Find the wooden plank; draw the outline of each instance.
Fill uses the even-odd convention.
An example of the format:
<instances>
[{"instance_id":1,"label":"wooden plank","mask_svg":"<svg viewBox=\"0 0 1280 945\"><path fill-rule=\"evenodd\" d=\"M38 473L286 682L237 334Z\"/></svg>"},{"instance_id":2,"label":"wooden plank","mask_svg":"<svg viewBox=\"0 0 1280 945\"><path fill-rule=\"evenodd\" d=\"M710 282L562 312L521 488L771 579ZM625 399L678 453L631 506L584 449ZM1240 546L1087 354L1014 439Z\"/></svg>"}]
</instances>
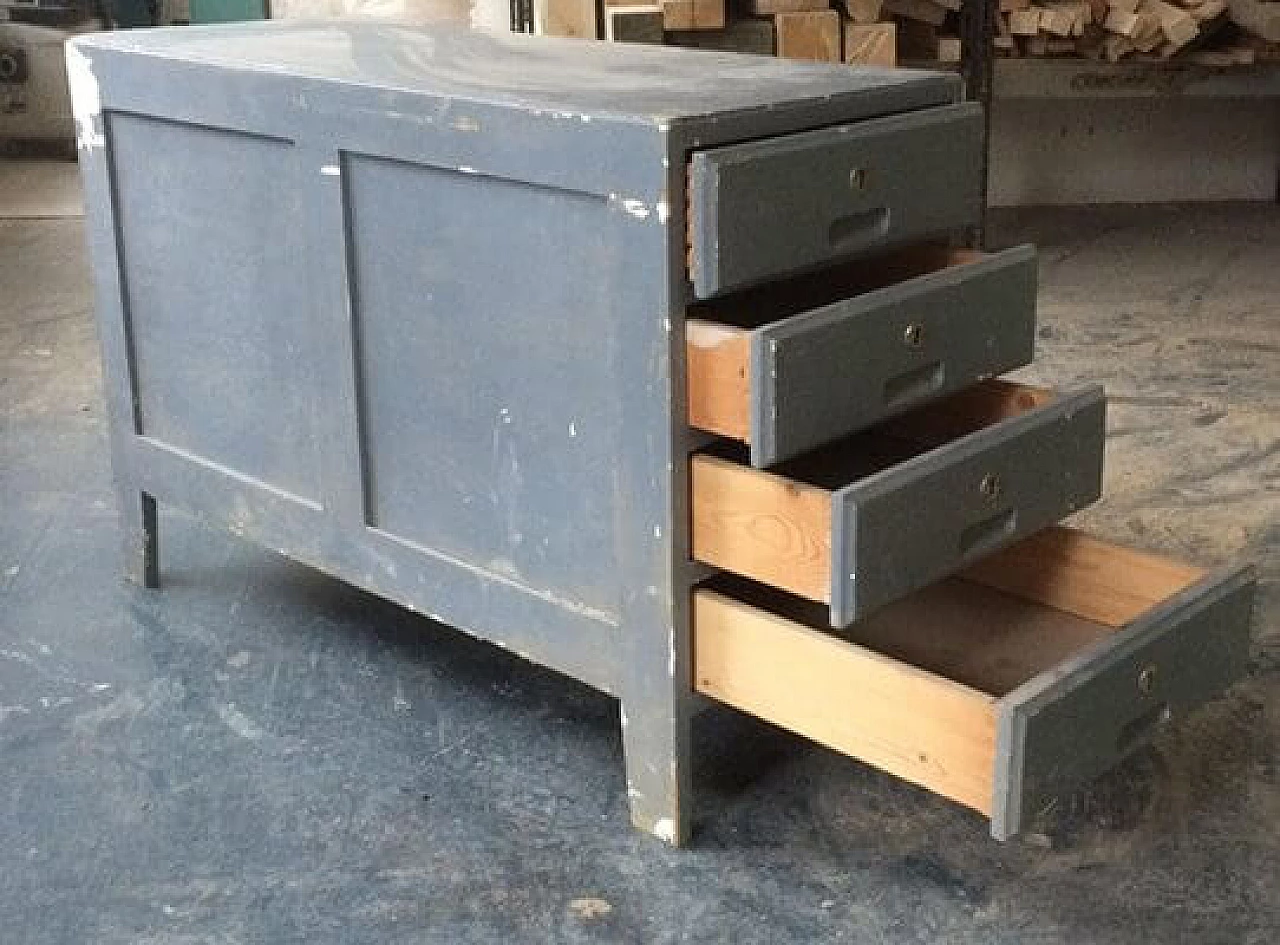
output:
<instances>
[{"instance_id":1,"label":"wooden plank","mask_svg":"<svg viewBox=\"0 0 1280 945\"><path fill-rule=\"evenodd\" d=\"M848 16L854 23L866 25L876 23L880 18L883 0L843 0L843 6Z\"/></svg>"},{"instance_id":2,"label":"wooden plank","mask_svg":"<svg viewBox=\"0 0 1280 945\"><path fill-rule=\"evenodd\" d=\"M605 38L610 41L661 44L664 40L663 12L660 5L648 5L614 6L605 8Z\"/></svg>"},{"instance_id":3,"label":"wooden plank","mask_svg":"<svg viewBox=\"0 0 1280 945\"><path fill-rule=\"evenodd\" d=\"M1206 0L1194 6L1188 7L1187 10L1198 23L1205 23L1225 13L1228 5L1226 0Z\"/></svg>"},{"instance_id":4,"label":"wooden plank","mask_svg":"<svg viewBox=\"0 0 1280 945\"><path fill-rule=\"evenodd\" d=\"M826 490L717 457L699 454L691 459L692 555L698 561L728 570L817 601L829 603L831 592L831 494Z\"/></svg>"},{"instance_id":5,"label":"wooden plank","mask_svg":"<svg viewBox=\"0 0 1280 945\"><path fill-rule=\"evenodd\" d=\"M780 14L775 17L776 49L779 57L813 61L841 62L841 29L839 13L833 10L826 10L821 12L789 13Z\"/></svg>"},{"instance_id":6,"label":"wooden plank","mask_svg":"<svg viewBox=\"0 0 1280 945\"><path fill-rule=\"evenodd\" d=\"M1143 0L1142 11L1155 14L1160 20L1161 28L1167 40L1175 49L1187 44L1199 34L1199 27L1196 19L1184 10L1161 0Z\"/></svg>"},{"instance_id":7,"label":"wooden plank","mask_svg":"<svg viewBox=\"0 0 1280 945\"><path fill-rule=\"evenodd\" d=\"M695 688L700 692L989 815L993 804L996 718L994 700L990 696L823 633L708 590L695 591L693 606Z\"/></svg>"},{"instance_id":8,"label":"wooden plank","mask_svg":"<svg viewBox=\"0 0 1280 945\"><path fill-rule=\"evenodd\" d=\"M937 58L939 62L948 63L957 63L961 61L962 53L962 42L959 37L947 36L939 36L937 50Z\"/></svg>"},{"instance_id":9,"label":"wooden plank","mask_svg":"<svg viewBox=\"0 0 1280 945\"><path fill-rule=\"evenodd\" d=\"M1037 7L1023 11L1013 11L1009 16L1009 24L1011 33L1016 36L1034 36L1039 32L1040 24L1040 11Z\"/></svg>"},{"instance_id":10,"label":"wooden plank","mask_svg":"<svg viewBox=\"0 0 1280 945\"><path fill-rule=\"evenodd\" d=\"M986 558L964 572L963 577L1114 628L1122 627L1204 576L1203 569L1098 540L1072 528L1053 527Z\"/></svg>"},{"instance_id":11,"label":"wooden plank","mask_svg":"<svg viewBox=\"0 0 1280 945\"><path fill-rule=\"evenodd\" d=\"M1280 42L1280 3L1261 0L1228 0L1231 19L1237 24L1252 33L1271 43Z\"/></svg>"},{"instance_id":12,"label":"wooden plank","mask_svg":"<svg viewBox=\"0 0 1280 945\"><path fill-rule=\"evenodd\" d=\"M1065 38L1071 37L1074 33L1076 21L1076 14L1074 10L1056 6L1041 8L1040 29L1054 36Z\"/></svg>"},{"instance_id":13,"label":"wooden plank","mask_svg":"<svg viewBox=\"0 0 1280 945\"><path fill-rule=\"evenodd\" d=\"M750 354L750 334L742 329L697 319L686 319L686 351L688 406L688 423L695 428L748 442L750 437L750 385L749 376Z\"/></svg>"},{"instance_id":14,"label":"wooden plank","mask_svg":"<svg viewBox=\"0 0 1280 945\"><path fill-rule=\"evenodd\" d=\"M1126 55L1132 53L1135 49L1134 42L1124 35L1112 33L1104 39L1103 48L1105 56L1110 62L1117 62Z\"/></svg>"},{"instance_id":15,"label":"wooden plank","mask_svg":"<svg viewBox=\"0 0 1280 945\"><path fill-rule=\"evenodd\" d=\"M725 0L661 0L665 30L717 30L726 26Z\"/></svg>"},{"instance_id":16,"label":"wooden plank","mask_svg":"<svg viewBox=\"0 0 1280 945\"><path fill-rule=\"evenodd\" d=\"M844 25L844 58L847 63L891 68L897 65L897 32L895 23L878 23L864 24L847 21Z\"/></svg>"},{"instance_id":17,"label":"wooden plank","mask_svg":"<svg viewBox=\"0 0 1280 945\"><path fill-rule=\"evenodd\" d=\"M1111 8L1103 24L1108 31L1131 38L1138 34L1143 23L1141 15Z\"/></svg>"},{"instance_id":18,"label":"wooden plank","mask_svg":"<svg viewBox=\"0 0 1280 945\"><path fill-rule=\"evenodd\" d=\"M541 35L595 39L599 37L599 29L595 0L535 0L534 9L535 32Z\"/></svg>"}]
</instances>

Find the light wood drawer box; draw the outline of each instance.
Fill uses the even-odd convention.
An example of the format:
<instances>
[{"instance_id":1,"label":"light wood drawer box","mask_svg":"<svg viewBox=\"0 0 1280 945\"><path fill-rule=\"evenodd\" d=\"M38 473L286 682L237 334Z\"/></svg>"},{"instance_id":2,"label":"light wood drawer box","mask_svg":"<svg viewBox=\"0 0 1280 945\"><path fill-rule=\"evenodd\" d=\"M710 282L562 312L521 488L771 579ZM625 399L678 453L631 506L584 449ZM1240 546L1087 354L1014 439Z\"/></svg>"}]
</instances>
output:
<instances>
[{"instance_id":1,"label":"light wood drawer box","mask_svg":"<svg viewBox=\"0 0 1280 945\"><path fill-rule=\"evenodd\" d=\"M1045 527L1099 498L1101 486L1105 401L1100 387L1060 393L999 381L989 381L768 471L748 467L729 445L691 458L691 548L694 559L830 606L831 626L846 626L878 608Z\"/></svg>"},{"instance_id":2,"label":"light wood drawer box","mask_svg":"<svg viewBox=\"0 0 1280 945\"><path fill-rule=\"evenodd\" d=\"M693 427L750 444L751 465L762 467L777 463L981 380L1030 363L1035 346L1036 259L1033 247L1025 246L990 255L927 244L851 264L818 275L739 293L692 307L687 318L688 421Z\"/></svg>"},{"instance_id":3,"label":"light wood drawer box","mask_svg":"<svg viewBox=\"0 0 1280 945\"><path fill-rule=\"evenodd\" d=\"M689 270L695 296L703 299L844 259L939 235L977 222L982 202L982 111L977 103L961 103L694 152L689 164Z\"/></svg>"},{"instance_id":4,"label":"light wood drawer box","mask_svg":"<svg viewBox=\"0 0 1280 945\"><path fill-rule=\"evenodd\" d=\"M1253 582L1248 568L1208 575L1189 566L1107 544L1070 529L1053 528L984 561L980 567L904 599L842 634L822 630L820 609L756 586L694 591L694 672L697 691L969 806L990 818L992 836L1006 840L1062 792L1110 768L1166 723L1225 689L1246 671Z\"/></svg>"}]
</instances>

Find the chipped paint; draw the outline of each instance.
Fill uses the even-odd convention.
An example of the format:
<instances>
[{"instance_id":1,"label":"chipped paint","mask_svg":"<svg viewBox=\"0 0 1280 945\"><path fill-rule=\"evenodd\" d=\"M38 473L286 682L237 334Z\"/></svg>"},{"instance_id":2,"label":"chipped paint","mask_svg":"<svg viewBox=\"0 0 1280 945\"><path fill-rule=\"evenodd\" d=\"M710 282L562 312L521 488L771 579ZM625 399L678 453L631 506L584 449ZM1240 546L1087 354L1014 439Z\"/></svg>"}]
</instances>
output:
<instances>
[{"instance_id":1,"label":"chipped paint","mask_svg":"<svg viewBox=\"0 0 1280 945\"><path fill-rule=\"evenodd\" d=\"M642 201L633 198L621 199L622 206L625 212L641 220L647 219L651 212L649 207Z\"/></svg>"},{"instance_id":2,"label":"chipped paint","mask_svg":"<svg viewBox=\"0 0 1280 945\"><path fill-rule=\"evenodd\" d=\"M575 422L570 421L568 425L568 433L570 437L577 437L577 430Z\"/></svg>"},{"instance_id":3,"label":"chipped paint","mask_svg":"<svg viewBox=\"0 0 1280 945\"><path fill-rule=\"evenodd\" d=\"M66 62L69 88L71 93L72 107L76 128L76 142L79 149L87 153L105 145L105 139L99 128L102 107L98 83L93 73L91 60L73 43L67 43L66 48Z\"/></svg>"},{"instance_id":4,"label":"chipped paint","mask_svg":"<svg viewBox=\"0 0 1280 945\"><path fill-rule=\"evenodd\" d=\"M653 831L655 836L662 841L669 843L674 843L676 834L674 820L669 817L661 817L654 824Z\"/></svg>"},{"instance_id":5,"label":"chipped paint","mask_svg":"<svg viewBox=\"0 0 1280 945\"><path fill-rule=\"evenodd\" d=\"M467 133L474 133L480 131L481 126L476 119L470 116L461 116L453 122L452 127L456 130Z\"/></svg>"},{"instance_id":6,"label":"chipped paint","mask_svg":"<svg viewBox=\"0 0 1280 945\"><path fill-rule=\"evenodd\" d=\"M659 223L664 224L668 222L670 215L670 208L668 202L664 199L658 201L656 208L656 213Z\"/></svg>"},{"instance_id":7,"label":"chipped paint","mask_svg":"<svg viewBox=\"0 0 1280 945\"><path fill-rule=\"evenodd\" d=\"M23 705L0 705L0 723L5 722L11 715L26 715L30 714L29 708Z\"/></svg>"},{"instance_id":8,"label":"chipped paint","mask_svg":"<svg viewBox=\"0 0 1280 945\"><path fill-rule=\"evenodd\" d=\"M254 741L260 740L264 733L251 719L231 704L217 706L217 714L224 724L236 734L244 739Z\"/></svg>"},{"instance_id":9,"label":"chipped paint","mask_svg":"<svg viewBox=\"0 0 1280 945\"><path fill-rule=\"evenodd\" d=\"M337 165L322 165L319 172L325 176L340 176L341 172L341 168Z\"/></svg>"},{"instance_id":10,"label":"chipped paint","mask_svg":"<svg viewBox=\"0 0 1280 945\"><path fill-rule=\"evenodd\" d=\"M656 539L662 539L662 529L660 525L656 524L653 527L653 534Z\"/></svg>"},{"instance_id":11,"label":"chipped paint","mask_svg":"<svg viewBox=\"0 0 1280 945\"><path fill-rule=\"evenodd\" d=\"M465 165L461 165L456 169L461 173L471 175L476 175L480 173L476 168Z\"/></svg>"}]
</instances>

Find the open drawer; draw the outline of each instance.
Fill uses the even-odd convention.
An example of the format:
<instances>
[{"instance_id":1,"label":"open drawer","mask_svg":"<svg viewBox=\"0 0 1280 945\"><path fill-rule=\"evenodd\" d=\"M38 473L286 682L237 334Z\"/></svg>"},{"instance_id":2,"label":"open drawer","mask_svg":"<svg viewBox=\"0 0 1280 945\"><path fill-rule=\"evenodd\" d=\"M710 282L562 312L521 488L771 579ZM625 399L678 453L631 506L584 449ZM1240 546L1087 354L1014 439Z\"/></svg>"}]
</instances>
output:
<instances>
[{"instance_id":1,"label":"open drawer","mask_svg":"<svg viewBox=\"0 0 1280 945\"><path fill-rule=\"evenodd\" d=\"M1052 528L987 560L978 568L906 598L842 634L820 629L815 607L758 586L695 590L693 605L695 687L700 692L969 806L989 817L994 838L1010 838L1059 794L1109 769L1168 722L1224 690L1246 670L1253 586L1247 567L1210 575L1192 567L1111 545L1066 528Z\"/></svg>"},{"instance_id":2,"label":"open drawer","mask_svg":"<svg viewBox=\"0 0 1280 945\"><path fill-rule=\"evenodd\" d=\"M992 255L926 244L843 266L824 274L748 291L691 307L685 322L689 425L749 444L751 465L761 467L780 462L979 381L1029 363L1034 354L1036 261L1034 248L1026 245Z\"/></svg>"},{"instance_id":3,"label":"open drawer","mask_svg":"<svg viewBox=\"0 0 1280 945\"><path fill-rule=\"evenodd\" d=\"M830 624L841 628L885 605L1049 525L1097 499L1101 491L1105 400L1098 386L1063 394L1001 381L989 381L765 472L745 464L739 447L726 443L691 458L691 548L694 559L830 606Z\"/></svg>"},{"instance_id":4,"label":"open drawer","mask_svg":"<svg viewBox=\"0 0 1280 945\"><path fill-rule=\"evenodd\" d=\"M982 207L983 116L979 103L962 103L701 150L690 157L688 188L689 210L688 236L690 280L696 297L704 299L800 271L918 241L976 223Z\"/></svg>"}]
</instances>

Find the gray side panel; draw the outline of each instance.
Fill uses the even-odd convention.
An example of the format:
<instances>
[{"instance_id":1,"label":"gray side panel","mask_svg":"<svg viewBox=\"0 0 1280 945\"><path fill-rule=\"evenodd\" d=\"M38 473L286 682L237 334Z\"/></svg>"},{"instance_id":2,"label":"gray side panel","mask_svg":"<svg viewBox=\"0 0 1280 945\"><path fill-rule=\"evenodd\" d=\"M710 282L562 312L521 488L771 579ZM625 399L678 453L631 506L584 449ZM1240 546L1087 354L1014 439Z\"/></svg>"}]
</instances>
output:
<instances>
[{"instance_id":1,"label":"gray side panel","mask_svg":"<svg viewBox=\"0 0 1280 945\"><path fill-rule=\"evenodd\" d=\"M1209 578L1180 593L1091 650L1035 678L1000 700L995 794L991 828L994 838L1004 840L1018 833L1027 818L1046 807L1056 795L1111 768L1136 748L1146 743L1160 726L1221 693L1247 671L1254 579L1250 568L1241 568ZM1139 676L1150 667L1150 686L1140 687Z\"/></svg>"},{"instance_id":2,"label":"gray side panel","mask_svg":"<svg viewBox=\"0 0 1280 945\"><path fill-rule=\"evenodd\" d=\"M774 464L991 376L1029 363L1034 351L1036 280L1035 250L1025 245L968 265L950 268L818 309L762 328L754 334L751 462L758 467Z\"/></svg>"},{"instance_id":3,"label":"gray side panel","mask_svg":"<svg viewBox=\"0 0 1280 945\"><path fill-rule=\"evenodd\" d=\"M301 199L296 189L280 185L289 175L293 149L290 141L114 113L107 120L121 240L126 323L133 362L138 433L313 503L319 499L314 408L319 380L311 370L311 315L305 303Z\"/></svg>"},{"instance_id":4,"label":"gray side panel","mask_svg":"<svg viewBox=\"0 0 1280 945\"><path fill-rule=\"evenodd\" d=\"M1062 394L1055 402L967 436L839 490L833 502L832 626L843 627L883 605L958 570L977 559L1052 524L1100 496L1105 430L1105 400L1100 386ZM993 496L983 491L983 482L992 476L999 484Z\"/></svg>"},{"instance_id":5,"label":"gray side panel","mask_svg":"<svg viewBox=\"0 0 1280 945\"><path fill-rule=\"evenodd\" d=\"M973 103L931 109L696 153L691 160L693 284L696 296L706 298L792 272L867 253L974 223L980 210L982 126L981 107Z\"/></svg>"},{"instance_id":6,"label":"gray side panel","mask_svg":"<svg viewBox=\"0 0 1280 945\"><path fill-rule=\"evenodd\" d=\"M348 154L342 170L348 201L353 306L365 471L366 525L533 588L546 588L578 606L619 618L614 506L619 494L617 458L622 421L616 391L620 306L614 291L623 262L611 233L614 211L605 199L447 170Z\"/></svg>"}]
</instances>

